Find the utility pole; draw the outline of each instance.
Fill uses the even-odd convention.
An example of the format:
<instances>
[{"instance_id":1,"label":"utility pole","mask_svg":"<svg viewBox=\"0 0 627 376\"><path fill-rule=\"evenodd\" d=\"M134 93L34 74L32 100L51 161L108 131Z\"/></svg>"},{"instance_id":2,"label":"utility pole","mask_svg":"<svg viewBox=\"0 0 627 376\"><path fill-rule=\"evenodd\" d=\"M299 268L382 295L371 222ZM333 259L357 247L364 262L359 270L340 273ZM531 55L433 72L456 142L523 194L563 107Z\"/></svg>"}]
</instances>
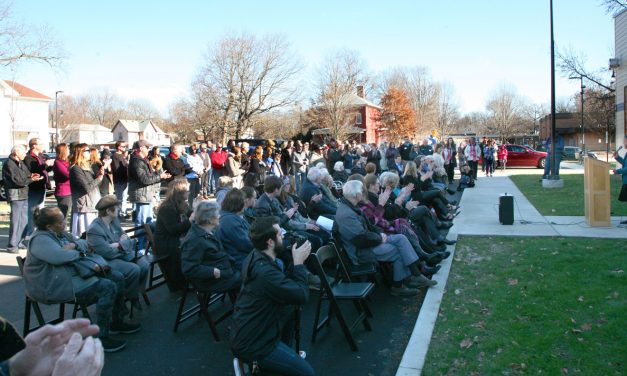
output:
<instances>
[{"instance_id":1,"label":"utility pole","mask_svg":"<svg viewBox=\"0 0 627 376\"><path fill-rule=\"evenodd\" d=\"M55 148L60 143L59 134L58 114L58 94L63 93L63 91L56 91L55 94L55 118L54 120L56 133L55 140Z\"/></svg>"}]
</instances>

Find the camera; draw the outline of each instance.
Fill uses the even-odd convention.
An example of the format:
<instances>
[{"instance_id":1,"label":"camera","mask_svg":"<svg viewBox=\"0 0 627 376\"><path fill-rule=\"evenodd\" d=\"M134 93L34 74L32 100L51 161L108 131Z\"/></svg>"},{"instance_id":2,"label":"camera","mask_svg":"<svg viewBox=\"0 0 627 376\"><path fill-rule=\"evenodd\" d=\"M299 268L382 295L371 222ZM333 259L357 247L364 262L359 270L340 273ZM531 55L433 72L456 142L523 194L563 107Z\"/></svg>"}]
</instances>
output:
<instances>
[{"instance_id":1,"label":"camera","mask_svg":"<svg viewBox=\"0 0 627 376\"><path fill-rule=\"evenodd\" d=\"M289 242L289 246L291 249L292 245L296 244L297 248L303 245L307 240L307 238L298 234L294 233L287 233L285 237L285 239Z\"/></svg>"}]
</instances>

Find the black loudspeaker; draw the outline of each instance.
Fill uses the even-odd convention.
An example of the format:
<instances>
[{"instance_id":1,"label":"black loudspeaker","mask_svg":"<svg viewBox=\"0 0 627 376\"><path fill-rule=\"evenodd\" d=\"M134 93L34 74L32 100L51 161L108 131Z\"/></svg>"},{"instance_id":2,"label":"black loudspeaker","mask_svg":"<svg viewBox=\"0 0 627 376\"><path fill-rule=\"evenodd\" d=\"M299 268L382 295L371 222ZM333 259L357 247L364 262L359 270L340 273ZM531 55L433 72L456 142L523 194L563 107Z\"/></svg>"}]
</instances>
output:
<instances>
[{"instance_id":1,"label":"black loudspeaker","mask_svg":"<svg viewBox=\"0 0 627 376\"><path fill-rule=\"evenodd\" d=\"M510 195L505 194L500 196L499 205L499 222L503 225L513 225L514 221L514 198Z\"/></svg>"}]
</instances>

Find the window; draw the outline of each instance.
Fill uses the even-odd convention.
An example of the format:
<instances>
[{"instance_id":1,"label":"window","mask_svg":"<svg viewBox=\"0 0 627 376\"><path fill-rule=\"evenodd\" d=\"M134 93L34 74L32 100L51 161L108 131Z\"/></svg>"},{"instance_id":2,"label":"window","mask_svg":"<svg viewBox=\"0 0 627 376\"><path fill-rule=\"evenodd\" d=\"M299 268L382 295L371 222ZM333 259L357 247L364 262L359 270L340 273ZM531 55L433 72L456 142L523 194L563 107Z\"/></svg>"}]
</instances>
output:
<instances>
[{"instance_id":1,"label":"window","mask_svg":"<svg viewBox=\"0 0 627 376\"><path fill-rule=\"evenodd\" d=\"M361 112L358 112L356 115L355 125L356 124L362 124L362 116Z\"/></svg>"}]
</instances>

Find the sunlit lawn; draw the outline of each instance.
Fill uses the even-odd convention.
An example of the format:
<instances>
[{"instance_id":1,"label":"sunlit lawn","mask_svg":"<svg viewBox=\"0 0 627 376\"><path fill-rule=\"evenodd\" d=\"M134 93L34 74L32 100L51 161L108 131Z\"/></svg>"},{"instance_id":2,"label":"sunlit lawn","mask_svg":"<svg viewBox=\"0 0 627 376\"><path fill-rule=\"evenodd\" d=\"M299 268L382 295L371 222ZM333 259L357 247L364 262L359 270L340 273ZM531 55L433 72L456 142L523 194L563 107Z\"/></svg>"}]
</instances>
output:
<instances>
[{"instance_id":1,"label":"sunlit lawn","mask_svg":"<svg viewBox=\"0 0 627 376\"><path fill-rule=\"evenodd\" d=\"M567 238L465 237L458 242L455 258L423 372L424 375L566 375L627 375L627 279L624 272L627 258L623 240Z\"/></svg>"},{"instance_id":2,"label":"sunlit lawn","mask_svg":"<svg viewBox=\"0 0 627 376\"><path fill-rule=\"evenodd\" d=\"M556 189L550 189L542 188L539 175L515 175L509 177L542 215L565 216L581 216L585 215L584 197L584 186L582 173L573 175L560 175L564 182L564 188ZM619 176L613 175L610 177L612 198L611 205L612 216L627 216L627 203L620 202L617 200L622 184Z\"/></svg>"}]
</instances>

